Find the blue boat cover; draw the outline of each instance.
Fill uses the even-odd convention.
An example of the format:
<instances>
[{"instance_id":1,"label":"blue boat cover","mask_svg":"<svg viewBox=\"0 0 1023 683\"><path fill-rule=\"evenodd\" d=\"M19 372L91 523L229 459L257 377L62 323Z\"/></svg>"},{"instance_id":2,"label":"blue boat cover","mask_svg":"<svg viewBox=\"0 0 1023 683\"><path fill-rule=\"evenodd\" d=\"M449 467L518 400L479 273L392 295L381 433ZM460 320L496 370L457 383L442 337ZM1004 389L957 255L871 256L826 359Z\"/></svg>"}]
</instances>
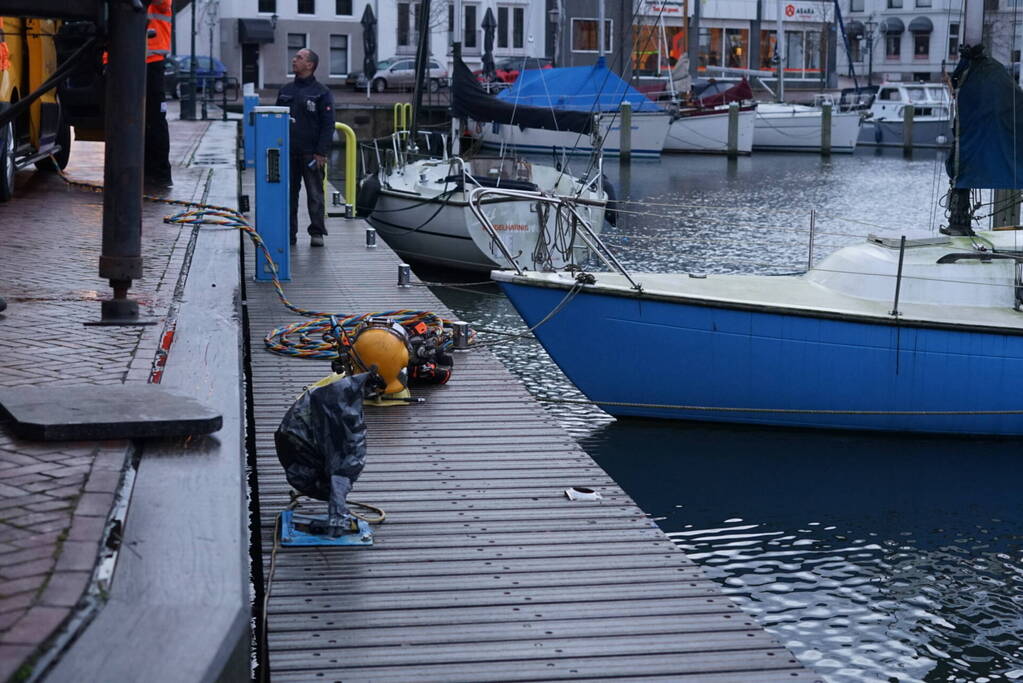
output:
<instances>
[{"instance_id":1,"label":"blue boat cover","mask_svg":"<svg viewBox=\"0 0 1023 683\"><path fill-rule=\"evenodd\" d=\"M989 189L1023 189L1023 92L1005 67L978 50L963 57L953 77L961 75L957 96L959 133L958 143L958 164L955 153L949 156L947 169L956 189L984 188Z\"/></svg>"},{"instance_id":2,"label":"blue boat cover","mask_svg":"<svg viewBox=\"0 0 1023 683\"><path fill-rule=\"evenodd\" d=\"M624 81L608 68L602 56L593 66L525 70L521 73L512 86L497 95L500 99L522 105L591 112L617 111L624 100L630 102L633 112L664 112L662 108Z\"/></svg>"}]
</instances>

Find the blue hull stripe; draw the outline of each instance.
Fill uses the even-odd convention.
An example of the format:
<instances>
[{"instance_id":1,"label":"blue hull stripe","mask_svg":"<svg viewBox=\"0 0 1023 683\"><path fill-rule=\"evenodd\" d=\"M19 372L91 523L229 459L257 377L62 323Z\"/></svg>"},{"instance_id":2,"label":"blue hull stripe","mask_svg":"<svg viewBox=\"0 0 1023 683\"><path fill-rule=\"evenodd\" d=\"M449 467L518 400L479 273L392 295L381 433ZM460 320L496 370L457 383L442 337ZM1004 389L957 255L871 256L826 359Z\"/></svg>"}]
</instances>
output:
<instances>
[{"instance_id":1,"label":"blue hull stripe","mask_svg":"<svg viewBox=\"0 0 1023 683\"><path fill-rule=\"evenodd\" d=\"M534 332L560 368L591 400L678 406L851 411L1023 411L1023 337L1011 334L889 325L693 305L582 292L567 307ZM734 412L607 406L605 411L617 415L825 428L1000 435L1023 435L1023 415L925 415ZM535 325L563 299L565 290L499 282L529 327Z\"/></svg>"}]
</instances>

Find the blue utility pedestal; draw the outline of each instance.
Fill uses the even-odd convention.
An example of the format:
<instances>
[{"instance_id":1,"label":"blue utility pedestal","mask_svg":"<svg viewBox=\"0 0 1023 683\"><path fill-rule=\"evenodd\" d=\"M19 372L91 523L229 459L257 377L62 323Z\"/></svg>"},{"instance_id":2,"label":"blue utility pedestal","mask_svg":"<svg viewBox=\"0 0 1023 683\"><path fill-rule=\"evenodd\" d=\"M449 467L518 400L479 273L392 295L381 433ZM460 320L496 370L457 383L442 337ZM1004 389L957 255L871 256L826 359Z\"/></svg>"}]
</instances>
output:
<instances>
[{"instance_id":1,"label":"blue utility pedestal","mask_svg":"<svg viewBox=\"0 0 1023 683\"><path fill-rule=\"evenodd\" d=\"M287 107L258 106L253 109L255 123L255 226L277 267L277 278L282 281L290 280L289 177L289 142L290 112ZM255 280L272 281L272 273L262 250L257 248Z\"/></svg>"},{"instance_id":2,"label":"blue utility pedestal","mask_svg":"<svg viewBox=\"0 0 1023 683\"><path fill-rule=\"evenodd\" d=\"M244 153L244 163L243 168L253 168L255 164L255 119L253 111L259 104L259 96L254 95L245 95L243 101L243 131Z\"/></svg>"}]
</instances>

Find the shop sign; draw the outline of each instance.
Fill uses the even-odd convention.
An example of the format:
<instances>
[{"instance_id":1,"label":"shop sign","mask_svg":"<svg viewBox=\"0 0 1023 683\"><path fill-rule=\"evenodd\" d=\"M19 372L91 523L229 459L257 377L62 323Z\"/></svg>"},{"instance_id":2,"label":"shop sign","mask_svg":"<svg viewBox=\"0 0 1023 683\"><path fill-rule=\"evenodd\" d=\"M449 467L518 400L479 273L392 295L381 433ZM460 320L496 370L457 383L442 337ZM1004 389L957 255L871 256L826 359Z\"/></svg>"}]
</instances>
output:
<instances>
[{"instance_id":1,"label":"shop sign","mask_svg":"<svg viewBox=\"0 0 1023 683\"><path fill-rule=\"evenodd\" d=\"M832 20L832 5L818 2L810 2L804 1L793 0L782 2L783 21L828 22Z\"/></svg>"},{"instance_id":2,"label":"shop sign","mask_svg":"<svg viewBox=\"0 0 1023 683\"><path fill-rule=\"evenodd\" d=\"M666 18L684 16L686 11L686 2L679 0L645 0L640 8L640 14L646 15L659 16Z\"/></svg>"}]
</instances>

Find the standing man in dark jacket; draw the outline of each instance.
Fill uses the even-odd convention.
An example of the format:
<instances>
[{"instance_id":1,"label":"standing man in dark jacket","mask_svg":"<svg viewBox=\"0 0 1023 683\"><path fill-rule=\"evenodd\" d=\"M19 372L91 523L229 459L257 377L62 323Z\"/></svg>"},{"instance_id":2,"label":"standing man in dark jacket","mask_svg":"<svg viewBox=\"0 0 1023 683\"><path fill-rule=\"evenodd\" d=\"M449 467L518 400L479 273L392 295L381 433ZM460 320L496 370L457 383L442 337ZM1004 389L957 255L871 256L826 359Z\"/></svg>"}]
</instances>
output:
<instances>
[{"instance_id":1,"label":"standing man in dark jacket","mask_svg":"<svg viewBox=\"0 0 1023 683\"><path fill-rule=\"evenodd\" d=\"M325 166L334 129L334 104L330 91L312 76L319 62L317 54L308 49L300 49L292 59L294 81L285 85L279 92L276 105L290 107L291 124L290 129L290 230L291 244L296 244L298 231L298 202L300 187L304 179L310 222L308 229L313 247L322 247L327 233L324 222L325 209L323 187Z\"/></svg>"}]
</instances>

